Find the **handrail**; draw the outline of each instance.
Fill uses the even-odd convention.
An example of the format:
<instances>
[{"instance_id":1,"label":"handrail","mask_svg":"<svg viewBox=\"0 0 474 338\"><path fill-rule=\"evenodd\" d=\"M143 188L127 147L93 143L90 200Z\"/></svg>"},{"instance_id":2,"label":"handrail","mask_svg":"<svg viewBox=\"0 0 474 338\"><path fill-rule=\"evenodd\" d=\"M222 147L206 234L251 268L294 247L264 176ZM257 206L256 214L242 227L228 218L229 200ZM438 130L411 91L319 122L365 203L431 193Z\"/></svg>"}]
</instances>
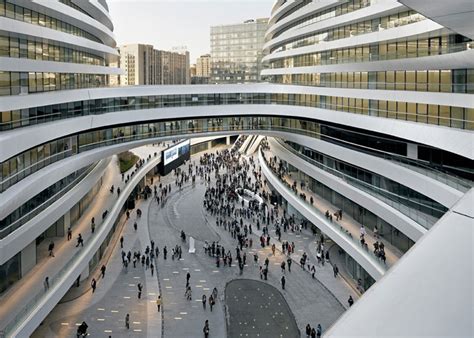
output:
<instances>
[{"instance_id":1,"label":"handrail","mask_svg":"<svg viewBox=\"0 0 474 338\"><path fill-rule=\"evenodd\" d=\"M268 168L276 179L287 189L293 193L299 201L303 203L322 220L324 220L327 226L328 226L334 231L342 236L342 238L349 240L352 245L359 249L361 254L367 257L376 268L380 271L386 271L388 267L366 246L362 246L360 241L352 236L352 234L346 229L337 221L328 221L325 215L319 210L312 205L307 201L300 197L297 192L293 191L289 185L286 181L281 179L278 173L274 171L274 169L268 162L262 149L260 147L260 154L264 161L264 165Z\"/></svg>"},{"instance_id":2,"label":"handrail","mask_svg":"<svg viewBox=\"0 0 474 338\"><path fill-rule=\"evenodd\" d=\"M387 190L377 187L346 174L340 172L333 168L327 166L304 155L292 148L291 146L287 145L279 139L276 139L279 144L292 153L324 171L326 171L342 179L348 183L359 189L361 189L401 212L402 213L415 221L426 229L430 229L436 222L440 218L432 215L429 217L425 217L430 215L409 207L409 206L391 199L391 197L399 200L401 199L424 208L430 209L438 213L444 214L447 210L442 210L426 204L400 196Z\"/></svg>"},{"instance_id":3,"label":"handrail","mask_svg":"<svg viewBox=\"0 0 474 338\"><path fill-rule=\"evenodd\" d=\"M0 229L0 239L4 238L26 223L60 198L70 190L70 188L76 185L81 181L99 165L99 162L97 162L87 168L77 177L72 181L63 187L56 193L45 201L33 209L29 212L2 229Z\"/></svg>"}]
</instances>

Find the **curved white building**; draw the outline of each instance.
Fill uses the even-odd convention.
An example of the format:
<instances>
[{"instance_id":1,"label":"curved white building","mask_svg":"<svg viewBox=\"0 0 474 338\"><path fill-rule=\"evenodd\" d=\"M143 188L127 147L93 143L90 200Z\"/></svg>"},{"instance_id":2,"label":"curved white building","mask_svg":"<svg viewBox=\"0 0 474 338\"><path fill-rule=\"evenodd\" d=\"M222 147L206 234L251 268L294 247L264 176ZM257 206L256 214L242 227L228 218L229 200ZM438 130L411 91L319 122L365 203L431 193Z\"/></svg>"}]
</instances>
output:
<instances>
[{"instance_id":1,"label":"curved white building","mask_svg":"<svg viewBox=\"0 0 474 338\"><path fill-rule=\"evenodd\" d=\"M278 200L290 212L308 220L341 249L350 276L363 290L377 282L341 320L348 325L371 310L361 310L359 317L350 315L358 308L374 306L371 301L390 280L393 271L400 271L409 279L417 252L425 250L415 243L429 242L430 234L450 226L446 219L456 212L460 234L468 232L473 216L464 211L473 181L474 77L474 58L471 35L456 31L456 25L445 26L394 0L358 0L340 1L278 0L273 7L265 47L267 67L262 74L269 82L249 85L143 86L107 88L109 76L121 71L108 65L117 58L112 21L105 1L48 0L22 1L0 0L0 219L0 292L6 292L38 264L37 246L45 244L49 236L65 236L67 230L86 208L101 185L110 156L128 149L162 140L236 134L256 134L268 136L270 152L259 152L262 169ZM115 226L115 221L133 188L132 183L112 208L95 238L57 274L54 286L46 293L23 302L30 305L27 311L13 311L0 320L0 329L9 334L23 336L30 334L86 268ZM327 210L341 210L354 226L347 229L326 217L318 206L327 206ZM379 240L385 244L387 258L386 265L372 253L373 243ZM391 331L363 331L362 327L350 326L361 336L383 336ZM135 185L160 159L155 158L132 179ZM360 243L358 236L361 224L367 229L366 247ZM313 204L293 193L304 191L319 202ZM281 173L291 175L293 182L278 179ZM338 334L340 325L336 324L331 332ZM454 329L454 321L445 331ZM437 334L427 329L428 336Z\"/></svg>"}]
</instances>

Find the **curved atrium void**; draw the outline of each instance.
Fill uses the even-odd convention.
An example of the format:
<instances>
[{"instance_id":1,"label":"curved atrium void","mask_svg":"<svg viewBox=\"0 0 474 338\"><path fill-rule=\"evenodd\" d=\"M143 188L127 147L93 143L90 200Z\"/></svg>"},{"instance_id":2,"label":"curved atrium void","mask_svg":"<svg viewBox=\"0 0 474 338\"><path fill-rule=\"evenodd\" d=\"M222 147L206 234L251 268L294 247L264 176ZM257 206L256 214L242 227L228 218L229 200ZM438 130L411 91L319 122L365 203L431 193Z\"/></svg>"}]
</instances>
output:
<instances>
[{"instance_id":1,"label":"curved atrium void","mask_svg":"<svg viewBox=\"0 0 474 338\"><path fill-rule=\"evenodd\" d=\"M69 0L47 1L0 0L0 337L122 336L175 337L309 336L344 337L473 336L473 199L474 59L469 7L462 0L450 2L450 10L436 0L430 8L418 1L372 0L327 1L279 0L268 11L269 19L257 19L259 26L268 22L259 57L260 83L185 85L117 85L113 78L133 78L129 69L141 64L116 44L113 17L105 0ZM211 71L222 72L221 51L209 57Z\"/></svg>"}]
</instances>

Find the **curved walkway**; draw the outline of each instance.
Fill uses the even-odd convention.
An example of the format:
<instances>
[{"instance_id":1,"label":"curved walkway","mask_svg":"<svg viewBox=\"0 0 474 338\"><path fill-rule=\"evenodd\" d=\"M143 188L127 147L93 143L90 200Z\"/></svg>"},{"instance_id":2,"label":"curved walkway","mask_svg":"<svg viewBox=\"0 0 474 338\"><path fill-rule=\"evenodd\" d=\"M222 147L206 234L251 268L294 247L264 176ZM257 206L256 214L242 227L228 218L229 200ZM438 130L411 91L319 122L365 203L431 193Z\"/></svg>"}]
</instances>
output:
<instances>
[{"instance_id":1,"label":"curved walkway","mask_svg":"<svg viewBox=\"0 0 474 338\"><path fill-rule=\"evenodd\" d=\"M259 280L259 266L251 262L253 254L257 253L261 262L268 256L270 265L267 283L280 290L280 262L287 257L277 251L273 256L270 247L245 249L247 256L247 264L241 277L237 266L216 268L214 259L203 252L203 240L217 241L233 253L237 243L225 229L215 226L215 218L203 211L202 204L206 185L199 177L194 185L187 182L180 191L174 184L174 175L170 175L161 178L161 183L171 184L172 192L162 203L157 204L155 200L140 201L139 207L144 213L138 221L138 232L133 231L134 213L124 228L124 251L144 250L152 238L161 251L156 261L158 273L153 275L139 263L135 269L130 264L127 274L122 267L119 244L114 250L113 257L107 266L107 274L103 284L99 284L93 297L91 291L76 301L59 305L48 317L35 336L58 336L58 326L73 325L87 318L91 333L138 336L152 335L159 338L161 328L165 337L202 337L202 328L206 319L210 321L211 336L226 337L226 316L223 293L227 282L239 278ZM282 293L295 317L297 324L301 332L309 322L313 327L321 322L323 330L333 324L344 311L344 307L328 290L297 266L290 273L286 271L287 287ZM214 287L218 288L219 296L212 313L208 306L204 310L201 299L203 294L210 295ZM181 243L180 234L181 230L196 237L196 254L189 254L187 244ZM181 245L183 250L182 260L171 260L171 249L176 245ZM189 271L193 296L191 301L185 300L186 275ZM155 300L160 291L162 298L162 314L157 313ZM142 299L138 301L136 284L140 281L144 286ZM124 316L129 311L131 326L130 332L124 328ZM344 285L343 280L333 278L332 283ZM164 245L168 250L167 260L163 256ZM352 291L348 286L346 296Z\"/></svg>"}]
</instances>

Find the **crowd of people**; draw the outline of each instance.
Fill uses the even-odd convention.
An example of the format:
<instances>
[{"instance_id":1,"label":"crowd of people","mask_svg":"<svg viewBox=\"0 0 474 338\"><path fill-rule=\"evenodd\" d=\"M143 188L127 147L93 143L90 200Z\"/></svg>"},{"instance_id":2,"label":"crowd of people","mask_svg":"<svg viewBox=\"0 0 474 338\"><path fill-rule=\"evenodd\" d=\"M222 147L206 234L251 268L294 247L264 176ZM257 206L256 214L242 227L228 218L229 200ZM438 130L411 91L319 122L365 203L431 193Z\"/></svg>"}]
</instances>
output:
<instances>
[{"instance_id":1,"label":"crowd of people","mask_svg":"<svg viewBox=\"0 0 474 338\"><path fill-rule=\"evenodd\" d=\"M216 227L224 230L235 243L235 247L226 247L217 240L204 241L203 253L211 259L217 268L231 268L236 265L242 275L252 257L254 265L258 267L260 280L269 280L270 264L268 256L261 262L258 254L249 252L254 246L254 234L258 239L258 243L261 248L270 248L273 256L276 256L277 244L279 250L284 257L279 266L271 274L273 281L279 283L287 293L286 283L292 283L286 271L291 272L292 263L295 258L296 245L294 241L282 240L282 234L289 232L300 233L309 226L306 220L299 221L294 217L270 202L272 196L259 166L252 157L244 157L237 151L237 147L226 150L201 155L198 165L190 161L173 171L175 187L180 191L187 182L195 183L198 177L206 186L202 205L207 217L214 218ZM135 268L140 266L153 275L158 266L157 259L161 252L152 239L145 251L135 250L121 251L123 269L127 272L131 264ZM316 259L312 262L306 252L302 253L298 262L301 269L308 272L314 279L318 268L329 261L329 253L324 244L326 239L321 233L316 239ZM158 205L164 205L172 190L172 184L165 184L158 181L155 185L146 186L144 190L151 194ZM171 248L171 260L182 259L183 251L181 246L187 239L185 232L181 231L180 235L182 243L178 243ZM200 297L205 310L208 303L211 312L217 301L217 288L209 295L204 294ZM309 323L306 327L307 337L320 337L322 333L321 323L313 327ZM190 302L193 298L193 291L190 283L191 273L187 272L184 298ZM375 242L374 251L383 261L385 256L383 243ZM208 337L210 330L209 320L206 320L203 330L204 335ZM166 261L168 254L168 248L164 244L161 257ZM250 198L243 194L244 189L261 198ZM333 213L337 220L342 219L342 209ZM156 302L159 312L162 306L161 296L157 297ZM142 293L143 285L137 284L139 300ZM339 270L337 266L333 265L334 277L337 278ZM270 235L271 231L275 232L277 242ZM332 219L333 215L328 211L325 216ZM127 181L131 178L122 176L122 180ZM94 293L96 286L96 280L92 288ZM361 229L361 240L365 237ZM123 236L120 244L123 249ZM284 172L280 169L279 173L283 176ZM133 226L137 231L137 222ZM49 252L53 256L53 247ZM353 303L352 296L348 302ZM312 196L310 203L314 203Z\"/></svg>"}]
</instances>

